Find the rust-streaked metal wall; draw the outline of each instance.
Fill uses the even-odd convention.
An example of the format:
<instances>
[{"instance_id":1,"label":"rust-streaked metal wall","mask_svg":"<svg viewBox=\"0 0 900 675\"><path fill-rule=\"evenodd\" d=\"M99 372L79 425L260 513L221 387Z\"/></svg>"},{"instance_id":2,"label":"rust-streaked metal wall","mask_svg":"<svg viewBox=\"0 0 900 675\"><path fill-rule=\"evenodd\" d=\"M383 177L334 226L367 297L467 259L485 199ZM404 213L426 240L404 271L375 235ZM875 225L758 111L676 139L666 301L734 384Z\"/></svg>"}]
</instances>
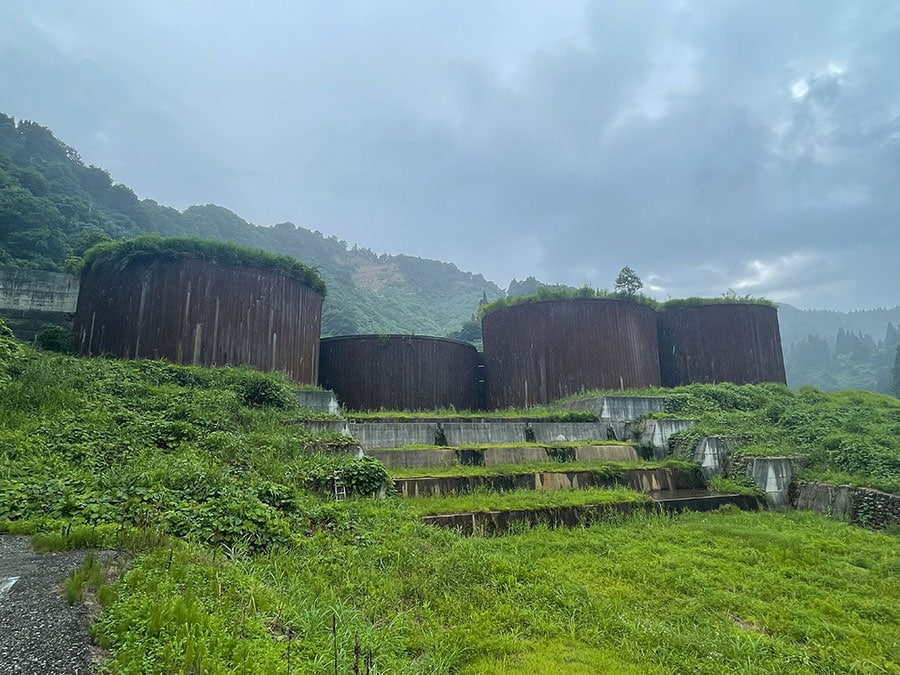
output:
<instances>
[{"instance_id":1,"label":"rust-streaked metal wall","mask_svg":"<svg viewBox=\"0 0 900 675\"><path fill-rule=\"evenodd\" d=\"M177 363L201 365L249 365L265 371L283 371L294 382L315 384L317 380L321 322L322 294L295 279L278 273L249 267L220 265L213 261L185 258L174 260L135 260L121 267L117 262L96 263L83 274L76 313L75 328L83 355L107 353L122 358L163 358Z\"/></svg>"},{"instance_id":2,"label":"rust-streaked metal wall","mask_svg":"<svg viewBox=\"0 0 900 675\"><path fill-rule=\"evenodd\" d=\"M326 338L321 341L320 383L323 387L333 390L343 407L354 410L425 410L452 406L461 411L480 408L479 391L480 355L471 344L445 338L399 335L355 335Z\"/></svg>"},{"instance_id":3,"label":"rust-streaked metal wall","mask_svg":"<svg viewBox=\"0 0 900 675\"><path fill-rule=\"evenodd\" d=\"M777 312L774 307L757 304L723 303L679 307L661 310L658 316L660 364L662 385L669 387L695 383L731 382L737 384L786 381Z\"/></svg>"},{"instance_id":4,"label":"rust-streaked metal wall","mask_svg":"<svg viewBox=\"0 0 900 675\"><path fill-rule=\"evenodd\" d=\"M514 305L488 313L483 319L482 328L490 407L499 408L547 403L582 391L599 388L612 389L659 386L659 365L656 335L656 313L652 308L633 302L610 299L560 299Z\"/></svg>"}]
</instances>

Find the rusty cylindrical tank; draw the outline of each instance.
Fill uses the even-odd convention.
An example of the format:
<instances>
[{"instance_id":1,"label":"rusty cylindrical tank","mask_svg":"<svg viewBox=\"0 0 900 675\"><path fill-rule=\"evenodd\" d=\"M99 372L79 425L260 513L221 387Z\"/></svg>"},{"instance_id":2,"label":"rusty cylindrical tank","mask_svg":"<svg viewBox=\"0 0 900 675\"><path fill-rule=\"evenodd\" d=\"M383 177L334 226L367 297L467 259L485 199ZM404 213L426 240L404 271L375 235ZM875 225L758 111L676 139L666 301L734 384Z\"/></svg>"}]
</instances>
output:
<instances>
[{"instance_id":1,"label":"rusty cylindrical tank","mask_svg":"<svg viewBox=\"0 0 900 675\"><path fill-rule=\"evenodd\" d=\"M483 342L490 404L493 408L518 407L547 403L591 389L614 389L659 386L659 368L656 335L656 313L652 308L636 302L602 298L575 298L530 302L497 309L485 315L482 321Z\"/></svg>"},{"instance_id":2,"label":"rusty cylindrical tank","mask_svg":"<svg viewBox=\"0 0 900 675\"><path fill-rule=\"evenodd\" d=\"M737 384L768 382L785 383L785 371L776 307L762 304L732 303L682 304L663 308L658 315L660 364L662 385L669 387L697 383L731 382Z\"/></svg>"},{"instance_id":3,"label":"rusty cylindrical tank","mask_svg":"<svg viewBox=\"0 0 900 675\"><path fill-rule=\"evenodd\" d=\"M327 338L321 340L320 382L323 387L333 390L343 407L354 410L426 410L453 406L460 411L479 408L478 384L480 356L473 346L467 343L445 338L403 335L353 335Z\"/></svg>"},{"instance_id":4,"label":"rusty cylindrical tank","mask_svg":"<svg viewBox=\"0 0 900 675\"><path fill-rule=\"evenodd\" d=\"M81 355L108 354L123 358L161 358L182 364L204 365L249 365L264 371L283 371L293 382L316 384L324 284L319 289L280 271L188 257L162 258L140 257L129 260L103 259L84 269L75 322Z\"/></svg>"}]
</instances>

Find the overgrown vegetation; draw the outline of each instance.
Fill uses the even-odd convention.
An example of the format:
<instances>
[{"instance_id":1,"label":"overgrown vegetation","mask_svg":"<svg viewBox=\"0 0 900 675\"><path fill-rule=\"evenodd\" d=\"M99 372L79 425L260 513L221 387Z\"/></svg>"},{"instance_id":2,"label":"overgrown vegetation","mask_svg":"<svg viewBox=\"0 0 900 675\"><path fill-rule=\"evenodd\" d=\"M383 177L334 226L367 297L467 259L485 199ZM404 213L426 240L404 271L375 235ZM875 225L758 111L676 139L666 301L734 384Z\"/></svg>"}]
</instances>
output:
<instances>
[{"instance_id":1,"label":"overgrown vegetation","mask_svg":"<svg viewBox=\"0 0 900 675\"><path fill-rule=\"evenodd\" d=\"M298 280L322 294L326 295L326 286L318 271L289 256L273 254L263 250L250 248L227 242L191 237L164 237L148 234L129 240L99 242L84 254L82 272L88 271L92 266L102 264L114 264L123 269L134 261L151 261L189 258L200 259L230 266L245 266L279 273Z\"/></svg>"},{"instance_id":2,"label":"overgrown vegetation","mask_svg":"<svg viewBox=\"0 0 900 675\"><path fill-rule=\"evenodd\" d=\"M576 288L560 285L551 286L542 286L535 292L523 295L509 296L497 299L479 307L477 314L479 321L491 312L508 307L545 301L567 299L602 299L619 300L638 303L656 309L660 304L652 298L636 292L631 294L623 290L615 292L602 289L597 289L587 286Z\"/></svg>"},{"instance_id":3,"label":"overgrown vegetation","mask_svg":"<svg viewBox=\"0 0 900 675\"><path fill-rule=\"evenodd\" d=\"M6 365L7 380L0 391L4 403L0 412L0 520L32 520L94 526L106 523L154 529L193 541L263 550L290 543L293 532L318 527L329 520L313 493L331 494L333 471L341 471L351 494L373 494L388 478L380 463L317 450L331 450L330 438L317 436L301 425L282 425L282 418L297 408L289 382L246 368L201 369L153 361L124 362L101 359L86 360L27 351Z\"/></svg>"},{"instance_id":4,"label":"overgrown vegetation","mask_svg":"<svg viewBox=\"0 0 900 675\"><path fill-rule=\"evenodd\" d=\"M635 302L659 310L671 310L702 305L727 304L756 304L776 308L777 304L765 298L756 298L749 296L726 295L716 298L707 298L693 297L681 299L674 299L661 303L652 298L637 292L642 285L639 278L628 268L624 268L620 274L625 274L621 279L617 279L617 290L613 292L601 289L595 289L587 286L577 289L566 286L542 286L536 291L528 294L504 297L483 305L479 308L477 316L479 320L489 313L507 307L545 301L565 299L609 299ZM626 269L632 274L626 274Z\"/></svg>"},{"instance_id":5,"label":"overgrown vegetation","mask_svg":"<svg viewBox=\"0 0 900 675\"><path fill-rule=\"evenodd\" d=\"M35 545L52 550L90 545L130 550L128 570L112 580L98 555L75 573L65 588L73 602L87 589L104 607L92 630L109 655L108 672L308 673L351 672L356 645L373 659L374 672L407 673L566 672L891 672L900 665L900 560L895 538L802 513L728 513L635 516L583 529L553 531L542 528L498 538L464 537L420 523L415 507L402 500L363 498L387 478L380 463L328 453L332 439L286 421L298 413L286 381L244 369L200 369L150 361L124 362L41 353L15 343L0 329L0 531L35 533ZM744 397L765 395L741 388L708 393L724 411L745 409ZM351 495L346 502L334 502L330 480L339 469ZM616 492L582 492L579 498L612 499Z\"/></svg>"},{"instance_id":6,"label":"overgrown vegetation","mask_svg":"<svg viewBox=\"0 0 900 675\"><path fill-rule=\"evenodd\" d=\"M672 299L660 304L659 308L662 310L674 310L683 308L707 305L730 304L747 304L760 305L777 308L777 303L762 297L754 297L747 295L742 296L726 294L715 298L692 297L677 299Z\"/></svg>"},{"instance_id":7,"label":"overgrown vegetation","mask_svg":"<svg viewBox=\"0 0 900 675\"><path fill-rule=\"evenodd\" d=\"M670 441L674 448L693 449L700 437L719 435L739 437L745 441L736 454L772 456L804 456L808 462L803 476L812 479L836 472L849 475L855 483L900 493L900 400L889 396L865 392L841 392L825 393L808 387L795 392L781 385L769 384L737 386L725 383L717 385L693 385L672 390L667 397L666 409L679 418L699 419L698 425L674 435Z\"/></svg>"},{"instance_id":8,"label":"overgrown vegetation","mask_svg":"<svg viewBox=\"0 0 900 675\"><path fill-rule=\"evenodd\" d=\"M525 672L550 675L561 672L708 673L786 672L811 673L892 672L900 662L900 603L896 539L803 513L738 513L635 516L613 525L596 525L584 530L533 530L500 538L466 538L417 523L401 505L352 502L342 508L345 517L332 533L321 531L263 556L222 555L179 544L140 557L117 586L116 600L100 617L95 630L103 645L112 650L111 671L284 673L291 672L331 673L335 657L342 672L350 672L356 641L365 653L371 648L376 671L404 674Z\"/></svg>"}]
</instances>

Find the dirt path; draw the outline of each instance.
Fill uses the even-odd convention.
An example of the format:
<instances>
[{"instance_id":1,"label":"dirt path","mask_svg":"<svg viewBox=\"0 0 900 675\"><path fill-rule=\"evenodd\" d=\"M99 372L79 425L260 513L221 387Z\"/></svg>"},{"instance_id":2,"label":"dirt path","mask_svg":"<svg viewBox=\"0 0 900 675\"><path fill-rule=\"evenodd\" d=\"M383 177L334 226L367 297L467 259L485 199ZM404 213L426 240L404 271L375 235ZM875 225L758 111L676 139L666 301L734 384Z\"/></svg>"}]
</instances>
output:
<instances>
[{"instance_id":1,"label":"dirt path","mask_svg":"<svg viewBox=\"0 0 900 675\"><path fill-rule=\"evenodd\" d=\"M70 607L60 590L61 584L84 560L87 552L77 551L50 553L34 553L29 537L0 536L0 674L12 673L26 675L78 675L90 673L92 648L88 630L91 614L88 607L80 603Z\"/></svg>"}]
</instances>

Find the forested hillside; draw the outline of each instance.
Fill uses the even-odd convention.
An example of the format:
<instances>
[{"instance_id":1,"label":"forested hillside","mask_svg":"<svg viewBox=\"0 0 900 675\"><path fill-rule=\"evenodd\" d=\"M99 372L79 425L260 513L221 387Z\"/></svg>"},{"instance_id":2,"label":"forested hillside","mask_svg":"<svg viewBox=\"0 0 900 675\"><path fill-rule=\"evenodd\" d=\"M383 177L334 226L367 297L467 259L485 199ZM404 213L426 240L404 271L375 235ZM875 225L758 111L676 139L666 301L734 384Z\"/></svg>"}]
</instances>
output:
<instances>
[{"instance_id":1,"label":"forested hillside","mask_svg":"<svg viewBox=\"0 0 900 675\"><path fill-rule=\"evenodd\" d=\"M834 330L829 326L818 325L807 316L821 313L788 308L781 322L787 380L790 386L810 385L825 390L862 389L885 393L900 394L896 384L897 373L895 365L900 357L900 335L893 321L871 327L872 333L864 332L863 326L872 321L872 315L900 315L900 309L845 313L829 312L831 322L839 318L848 323L848 328L840 327ZM793 327L796 315L806 323L808 331L804 337L790 342L784 333L784 327ZM781 314L786 305L778 310Z\"/></svg>"},{"instance_id":2,"label":"forested hillside","mask_svg":"<svg viewBox=\"0 0 900 675\"><path fill-rule=\"evenodd\" d=\"M149 199L141 200L125 185L115 184L105 170L84 164L75 150L54 137L51 131L33 122L20 121L0 113L0 264L52 270L76 269L79 255L88 247L101 239L129 237L144 233L195 236L222 239L296 257L304 263L318 267L330 290L324 308L323 331L326 335L394 332L442 335L459 328L473 314L482 298L498 298L503 291L480 275L462 272L453 264L407 256L377 255L368 249L349 248L346 242L284 222L271 227L254 226L225 208L216 205L194 206L180 212Z\"/></svg>"}]
</instances>

